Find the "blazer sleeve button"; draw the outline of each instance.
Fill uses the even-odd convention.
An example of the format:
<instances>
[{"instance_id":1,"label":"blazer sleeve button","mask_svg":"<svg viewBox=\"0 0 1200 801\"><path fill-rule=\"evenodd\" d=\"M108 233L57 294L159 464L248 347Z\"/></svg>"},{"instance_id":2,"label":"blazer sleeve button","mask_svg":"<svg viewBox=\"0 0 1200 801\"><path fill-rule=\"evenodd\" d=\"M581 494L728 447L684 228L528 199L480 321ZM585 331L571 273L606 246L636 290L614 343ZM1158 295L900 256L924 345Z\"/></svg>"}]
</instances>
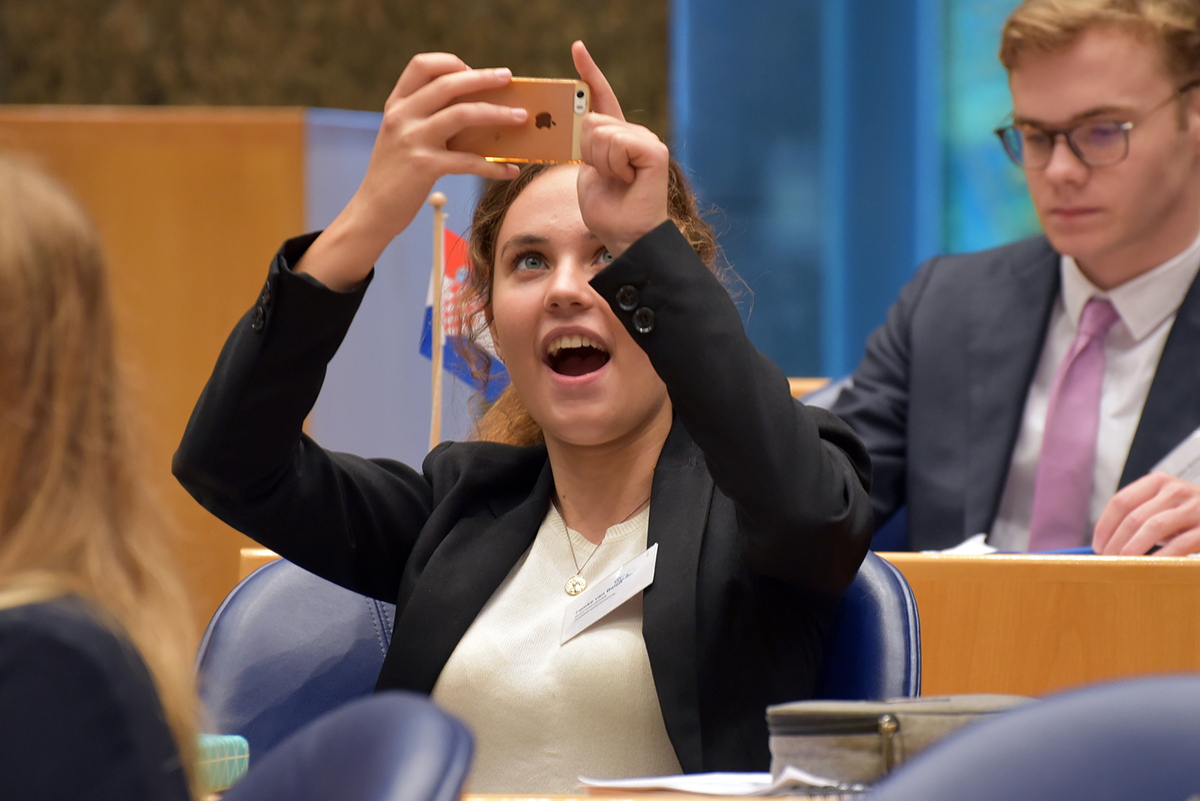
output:
<instances>
[{"instance_id":1,"label":"blazer sleeve button","mask_svg":"<svg viewBox=\"0 0 1200 801\"><path fill-rule=\"evenodd\" d=\"M617 290L616 298L619 308L625 311L632 311L636 306L639 300L639 294L636 288L631 285L624 285Z\"/></svg>"},{"instance_id":2,"label":"blazer sleeve button","mask_svg":"<svg viewBox=\"0 0 1200 801\"><path fill-rule=\"evenodd\" d=\"M655 322L655 315L652 309L645 307L641 307L636 310L632 316L632 319L635 330L639 333L644 334L650 333L654 328Z\"/></svg>"},{"instance_id":3,"label":"blazer sleeve button","mask_svg":"<svg viewBox=\"0 0 1200 801\"><path fill-rule=\"evenodd\" d=\"M252 330L261 331L265 324L265 315L262 306L256 306L252 314L251 325Z\"/></svg>"}]
</instances>

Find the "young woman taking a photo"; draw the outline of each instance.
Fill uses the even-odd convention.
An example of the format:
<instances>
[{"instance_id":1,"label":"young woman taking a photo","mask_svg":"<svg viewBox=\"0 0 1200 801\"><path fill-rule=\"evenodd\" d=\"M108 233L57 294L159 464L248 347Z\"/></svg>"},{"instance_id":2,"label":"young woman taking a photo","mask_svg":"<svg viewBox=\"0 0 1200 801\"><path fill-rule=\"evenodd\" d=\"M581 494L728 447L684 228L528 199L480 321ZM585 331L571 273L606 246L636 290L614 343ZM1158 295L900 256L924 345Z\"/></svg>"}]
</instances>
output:
<instances>
[{"instance_id":1,"label":"young woman taking a photo","mask_svg":"<svg viewBox=\"0 0 1200 801\"><path fill-rule=\"evenodd\" d=\"M625 121L612 90L580 42L572 53L594 101L583 127L583 164L518 168L445 148L446 140L465 127L521 123L525 111L455 98L509 82L508 70L473 70L451 54L425 54L412 59L391 95L365 178L349 205L325 231L284 243L257 304L236 327L193 414L173 466L182 483L213 513L294 562L347 588L397 604L397 621L378 687L421 690L467 721L478 739L472 791L569 793L580 775L610 777L768 767L765 705L810 695L832 609L861 564L871 536L867 459L857 438L836 417L793 401L784 373L750 345L733 302L710 269L715 245L677 166L654 133ZM491 180L474 213L467 308L480 309L512 384L481 420L473 441L441 443L420 467L324 451L301 428L385 246L412 221L441 174L472 173ZM605 587L605 578L640 555L654 566L645 590L564 642L562 620L579 584Z\"/></svg>"}]
</instances>

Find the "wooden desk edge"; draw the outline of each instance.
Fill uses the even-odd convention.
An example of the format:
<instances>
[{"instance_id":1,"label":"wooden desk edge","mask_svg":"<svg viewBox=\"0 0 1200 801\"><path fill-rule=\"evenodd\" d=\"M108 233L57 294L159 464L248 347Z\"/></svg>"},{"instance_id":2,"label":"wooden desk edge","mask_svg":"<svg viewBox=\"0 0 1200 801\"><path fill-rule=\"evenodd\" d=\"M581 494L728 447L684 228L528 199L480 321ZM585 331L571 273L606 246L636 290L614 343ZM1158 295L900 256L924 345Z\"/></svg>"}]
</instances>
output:
<instances>
[{"instance_id":1,"label":"wooden desk edge","mask_svg":"<svg viewBox=\"0 0 1200 801\"><path fill-rule=\"evenodd\" d=\"M1002 553L986 554L960 554L905 552L879 552L876 554L898 567L902 564L946 564L950 565L1017 564L1059 566L1066 565L1171 565L1176 566L1200 564L1200 557L1108 556L1077 554Z\"/></svg>"},{"instance_id":2,"label":"wooden desk edge","mask_svg":"<svg viewBox=\"0 0 1200 801\"><path fill-rule=\"evenodd\" d=\"M879 552L879 556L894 565L911 583L916 577L953 576L958 580L1004 575L1015 580L1053 580L1064 583L1082 583L1102 581L1138 581L1161 582L1200 581L1200 558L1185 557L1009 554L984 554L978 555L932 554L900 552Z\"/></svg>"},{"instance_id":3,"label":"wooden desk edge","mask_svg":"<svg viewBox=\"0 0 1200 801\"><path fill-rule=\"evenodd\" d=\"M794 377L788 379L791 393L793 397L799 398L822 388L828 384L830 379L826 377Z\"/></svg>"},{"instance_id":4,"label":"wooden desk edge","mask_svg":"<svg viewBox=\"0 0 1200 801\"><path fill-rule=\"evenodd\" d=\"M258 568L279 558L278 554L268 549L259 547L243 547L240 551L238 581L245 579L248 575Z\"/></svg>"}]
</instances>

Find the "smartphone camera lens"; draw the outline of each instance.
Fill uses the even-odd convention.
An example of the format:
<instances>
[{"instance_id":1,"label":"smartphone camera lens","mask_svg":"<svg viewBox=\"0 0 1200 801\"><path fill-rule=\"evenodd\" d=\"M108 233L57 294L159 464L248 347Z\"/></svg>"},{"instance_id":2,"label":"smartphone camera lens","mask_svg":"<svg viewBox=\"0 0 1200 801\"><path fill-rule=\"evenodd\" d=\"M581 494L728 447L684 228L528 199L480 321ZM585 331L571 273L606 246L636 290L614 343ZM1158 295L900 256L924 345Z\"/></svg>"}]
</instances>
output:
<instances>
[{"instance_id":1,"label":"smartphone camera lens","mask_svg":"<svg viewBox=\"0 0 1200 801\"><path fill-rule=\"evenodd\" d=\"M582 90L578 90L576 94L576 97L582 99L585 95L584 91Z\"/></svg>"}]
</instances>

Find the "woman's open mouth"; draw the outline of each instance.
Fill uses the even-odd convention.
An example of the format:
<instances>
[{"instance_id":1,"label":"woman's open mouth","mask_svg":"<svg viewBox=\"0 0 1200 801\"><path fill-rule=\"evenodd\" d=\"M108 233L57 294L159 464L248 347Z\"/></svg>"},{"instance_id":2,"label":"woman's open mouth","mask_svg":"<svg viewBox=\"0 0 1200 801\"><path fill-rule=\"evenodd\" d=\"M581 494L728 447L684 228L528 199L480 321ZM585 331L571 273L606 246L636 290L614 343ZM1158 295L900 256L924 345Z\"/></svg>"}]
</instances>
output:
<instances>
[{"instance_id":1,"label":"woman's open mouth","mask_svg":"<svg viewBox=\"0 0 1200 801\"><path fill-rule=\"evenodd\" d=\"M610 355L603 346L590 339L587 335L574 334L561 336L553 340L547 348L546 363L554 372L566 376L578 376L597 371L608 362Z\"/></svg>"}]
</instances>

